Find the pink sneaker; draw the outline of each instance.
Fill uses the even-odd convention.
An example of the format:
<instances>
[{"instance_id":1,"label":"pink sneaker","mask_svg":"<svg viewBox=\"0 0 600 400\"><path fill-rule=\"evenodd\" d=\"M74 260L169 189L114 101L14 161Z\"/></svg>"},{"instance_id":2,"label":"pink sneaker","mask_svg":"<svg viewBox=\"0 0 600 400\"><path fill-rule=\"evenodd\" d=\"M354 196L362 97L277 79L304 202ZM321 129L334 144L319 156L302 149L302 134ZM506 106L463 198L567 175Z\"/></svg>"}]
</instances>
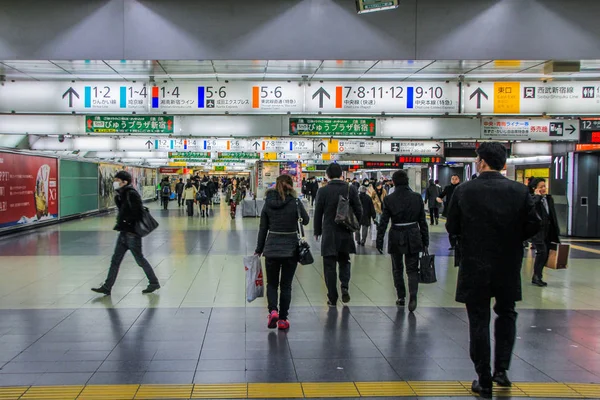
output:
<instances>
[{"instance_id":1,"label":"pink sneaker","mask_svg":"<svg viewBox=\"0 0 600 400\"><path fill-rule=\"evenodd\" d=\"M279 315L277 311L273 311L269 314L268 319L268 328L271 329L275 329L279 320Z\"/></svg>"},{"instance_id":2,"label":"pink sneaker","mask_svg":"<svg viewBox=\"0 0 600 400\"><path fill-rule=\"evenodd\" d=\"M288 321L286 320L279 320L277 325L279 330L286 330L290 328L290 325Z\"/></svg>"}]
</instances>

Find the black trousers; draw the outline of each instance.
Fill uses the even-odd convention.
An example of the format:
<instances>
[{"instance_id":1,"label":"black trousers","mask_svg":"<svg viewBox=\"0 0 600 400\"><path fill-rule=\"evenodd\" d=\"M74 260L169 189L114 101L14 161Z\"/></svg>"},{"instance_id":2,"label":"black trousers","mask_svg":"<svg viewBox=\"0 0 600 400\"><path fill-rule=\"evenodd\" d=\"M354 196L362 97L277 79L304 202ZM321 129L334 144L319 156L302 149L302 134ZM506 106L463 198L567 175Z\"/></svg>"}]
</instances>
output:
<instances>
[{"instance_id":1,"label":"black trousers","mask_svg":"<svg viewBox=\"0 0 600 400\"><path fill-rule=\"evenodd\" d=\"M452 248L456 248L457 244L457 237L454 235L449 235L449 241Z\"/></svg>"},{"instance_id":2,"label":"black trousers","mask_svg":"<svg viewBox=\"0 0 600 400\"><path fill-rule=\"evenodd\" d=\"M419 273L419 253L415 254L391 254L392 262L392 273L398 299L406 297L406 291L404 277L404 262L406 262L406 271L408 279L408 283L409 293L411 297L415 297L418 293Z\"/></svg>"},{"instance_id":3,"label":"black trousers","mask_svg":"<svg viewBox=\"0 0 600 400\"><path fill-rule=\"evenodd\" d=\"M481 384L485 387L492 387L492 378L490 366L491 359L490 328L491 313L490 308L490 300L466 304L469 320L470 342L470 356L473 362ZM517 314L514 301L500 298L496 298L496 302L494 306L494 311L497 315L494 328L495 346L494 371L499 372L508 371L516 336L516 326Z\"/></svg>"},{"instance_id":4,"label":"black trousers","mask_svg":"<svg viewBox=\"0 0 600 400\"><path fill-rule=\"evenodd\" d=\"M183 204L183 199L182 201L183 196L183 193L179 193L177 194L178 202L178 206L182 206Z\"/></svg>"},{"instance_id":5,"label":"black trousers","mask_svg":"<svg viewBox=\"0 0 600 400\"><path fill-rule=\"evenodd\" d=\"M287 320L290 305L292 296L292 285L298 261L296 257L278 258L266 257L265 261L265 265L267 280L267 296L269 312L278 310L280 319ZM278 289L280 289L280 296L278 296Z\"/></svg>"},{"instance_id":6,"label":"black trousers","mask_svg":"<svg viewBox=\"0 0 600 400\"><path fill-rule=\"evenodd\" d=\"M439 208L431 208L429 209L430 217L430 224L433 225L434 223L438 223L439 217Z\"/></svg>"},{"instance_id":7,"label":"black trousers","mask_svg":"<svg viewBox=\"0 0 600 400\"><path fill-rule=\"evenodd\" d=\"M339 264L339 278L342 290L346 290L349 288L349 284L351 277L351 266L349 253L339 252L334 256L329 256L323 257L324 273L325 282L327 287L329 301L335 304L339 297L337 286L338 275L336 266Z\"/></svg>"},{"instance_id":8,"label":"black trousers","mask_svg":"<svg viewBox=\"0 0 600 400\"><path fill-rule=\"evenodd\" d=\"M163 196L162 199L162 203L165 211L166 210L168 209L169 201L170 201L169 197Z\"/></svg>"},{"instance_id":9,"label":"black trousers","mask_svg":"<svg viewBox=\"0 0 600 400\"><path fill-rule=\"evenodd\" d=\"M187 200L185 201L187 208L187 215L191 217L194 215L194 200Z\"/></svg>"},{"instance_id":10,"label":"black trousers","mask_svg":"<svg viewBox=\"0 0 600 400\"><path fill-rule=\"evenodd\" d=\"M543 273L543 269L546 265L548 261L550 244L549 242L542 242L536 241L534 243L535 247L536 255L534 263L534 277L542 278Z\"/></svg>"},{"instance_id":11,"label":"black trousers","mask_svg":"<svg viewBox=\"0 0 600 400\"><path fill-rule=\"evenodd\" d=\"M110 268L104 286L110 290L113 286L116 280L120 267L122 261L127 251L130 250L137 264L142 268L148 279L150 284L159 284L158 279L155 274L153 269L142 253L142 238L135 234L124 232L120 232L117 241L114 253L112 257Z\"/></svg>"}]
</instances>

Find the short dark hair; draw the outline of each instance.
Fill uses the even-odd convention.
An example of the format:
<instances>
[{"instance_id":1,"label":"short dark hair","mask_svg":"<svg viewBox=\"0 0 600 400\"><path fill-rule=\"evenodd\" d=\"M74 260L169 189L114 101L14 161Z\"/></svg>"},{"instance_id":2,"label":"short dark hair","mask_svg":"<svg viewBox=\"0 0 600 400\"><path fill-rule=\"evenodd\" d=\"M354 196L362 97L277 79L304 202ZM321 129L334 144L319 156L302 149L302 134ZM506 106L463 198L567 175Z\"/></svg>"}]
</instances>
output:
<instances>
[{"instance_id":1,"label":"short dark hair","mask_svg":"<svg viewBox=\"0 0 600 400\"><path fill-rule=\"evenodd\" d=\"M460 175L456 173L455 173L450 176L452 177L458 177L460 180Z\"/></svg>"},{"instance_id":2,"label":"short dark hair","mask_svg":"<svg viewBox=\"0 0 600 400\"><path fill-rule=\"evenodd\" d=\"M493 170L499 171L503 169L506 163L507 157L506 148L501 143L497 142L484 142L477 148L476 152L480 159L485 161L489 166Z\"/></svg>"},{"instance_id":3,"label":"short dark hair","mask_svg":"<svg viewBox=\"0 0 600 400\"><path fill-rule=\"evenodd\" d=\"M115 174L115 178L125 181L129 184L133 183L132 182L132 177L130 173L126 171L122 170L120 171L119 171Z\"/></svg>"},{"instance_id":4,"label":"short dark hair","mask_svg":"<svg viewBox=\"0 0 600 400\"><path fill-rule=\"evenodd\" d=\"M331 179L338 179L342 177L342 169L340 165L336 163L332 163L327 167L326 171L326 175Z\"/></svg>"},{"instance_id":5,"label":"short dark hair","mask_svg":"<svg viewBox=\"0 0 600 400\"><path fill-rule=\"evenodd\" d=\"M408 185L409 184L409 180L407 172L403 170L398 170L393 174L392 179L394 186Z\"/></svg>"},{"instance_id":6,"label":"short dark hair","mask_svg":"<svg viewBox=\"0 0 600 400\"><path fill-rule=\"evenodd\" d=\"M547 181L543 178L531 177L529 182L528 185L529 188L531 193L535 193L534 192L537 188L538 184L542 182L546 182Z\"/></svg>"}]
</instances>

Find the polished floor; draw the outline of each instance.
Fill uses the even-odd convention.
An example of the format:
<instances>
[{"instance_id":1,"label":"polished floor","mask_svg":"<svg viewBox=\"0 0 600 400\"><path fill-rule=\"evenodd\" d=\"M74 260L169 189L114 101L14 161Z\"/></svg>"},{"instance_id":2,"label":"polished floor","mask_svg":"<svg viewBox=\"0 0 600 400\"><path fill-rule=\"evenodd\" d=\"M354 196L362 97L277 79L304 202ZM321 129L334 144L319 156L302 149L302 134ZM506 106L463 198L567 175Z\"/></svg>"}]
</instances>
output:
<instances>
[{"instance_id":1,"label":"polished floor","mask_svg":"<svg viewBox=\"0 0 600 400\"><path fill-rule=\"evenodd\" d=\"M361 249L353 258L352 301L347 307L327 308L321 261L299 268L294 284L289 333L267 330L264 298L249 304L245 301L245 280L242 257L253 253L259 220L238 218L231 222L224 209L208 219L188 218L173 202L167 212L150 207L162 226L144 241L144 251L160 279L163 289L151 295L140 294L148 282L129 254L126 258L111 297L101 297L88 290L104 281L115 241L114 214L74 221L0 239L0 388L0 398L49 398L34 391L48 385L67 385L73 393L75 399L94 385L120 385L137 396L146 384L178 385L182 396L167 393L136 398L209 398L272 397L272 391L255 391L255 384L290 383L288 397L329 397L321 393L337 393L321 385L336 383L350 384L356 389L330 397L402 396L398 385L406 383L405 396L470 395L465 386L475 376L469 356L465 308L453 301L457 275L442 226L433 226L431 252L436 254L438 283L420 286L419 307L413 315L396 307L388 256L379 255L371 245ZM562 384L600 384L600 248L596 242L572 242L573 246L569 270L546 271L547 289L529 285L532 263L531 252L523 265L524 301L519 304L518 336L510 377L516 384L512 397L543 397L549 390L566 398L598 393L600 386L566 386ZM218 396L209 390L213 384L233 384L239 395ZM457 391L417 391L424 380L426 389L450 380ZM376 388L392 387L395 391L369 392L369 382L381 382ZM531 383L543 383L546 390L531 389ZM310 392L311 385L324 390ZM303 396L292 395L300 389Z\"/></svg>"}]
</instances>

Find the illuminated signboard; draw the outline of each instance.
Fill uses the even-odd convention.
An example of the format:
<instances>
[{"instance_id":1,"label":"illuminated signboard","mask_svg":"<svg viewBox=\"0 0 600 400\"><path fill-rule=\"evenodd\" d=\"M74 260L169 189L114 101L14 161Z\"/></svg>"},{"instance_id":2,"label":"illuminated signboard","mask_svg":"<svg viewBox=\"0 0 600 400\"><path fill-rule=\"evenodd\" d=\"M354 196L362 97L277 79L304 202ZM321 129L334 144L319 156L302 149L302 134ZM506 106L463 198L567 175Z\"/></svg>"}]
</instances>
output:
<instances>
[{"instance_id":1,"label":"illuminated signboard","mask_svg":"<svg viewBox=\"0 0 600 400\"><path fill-rule=\"evenodd\" d=\"M404 163L413 164L440 164L445 162L444 157L421 156L397 156L396 159L397 163L404 164Z\"/></svg>"},{"instance_id":2,"label":"illuminated signboard","mask_svg":"<svg viewBox=\"0 0 600 400\"><path fill-rule=\"evenodd\" d=\"M398 169L402 167L403 166L399 163L395 162L389 162L369 161L365 161L363 164L364 168L377 169L382 168L391 169L389 168L395 169L393 168Z\"/></svg>"},{"instance_id":3,"label":"illuminated signboard","mask_svg":"<svg viewBox=\"0 0 600 400\"><path fill-rule=\"evenodd\" d=\"M398 8L398 4L399 0L356 0L357 12L360 14L379 11L389 10L393 9Z\"/></svg>"}]
</instances>

